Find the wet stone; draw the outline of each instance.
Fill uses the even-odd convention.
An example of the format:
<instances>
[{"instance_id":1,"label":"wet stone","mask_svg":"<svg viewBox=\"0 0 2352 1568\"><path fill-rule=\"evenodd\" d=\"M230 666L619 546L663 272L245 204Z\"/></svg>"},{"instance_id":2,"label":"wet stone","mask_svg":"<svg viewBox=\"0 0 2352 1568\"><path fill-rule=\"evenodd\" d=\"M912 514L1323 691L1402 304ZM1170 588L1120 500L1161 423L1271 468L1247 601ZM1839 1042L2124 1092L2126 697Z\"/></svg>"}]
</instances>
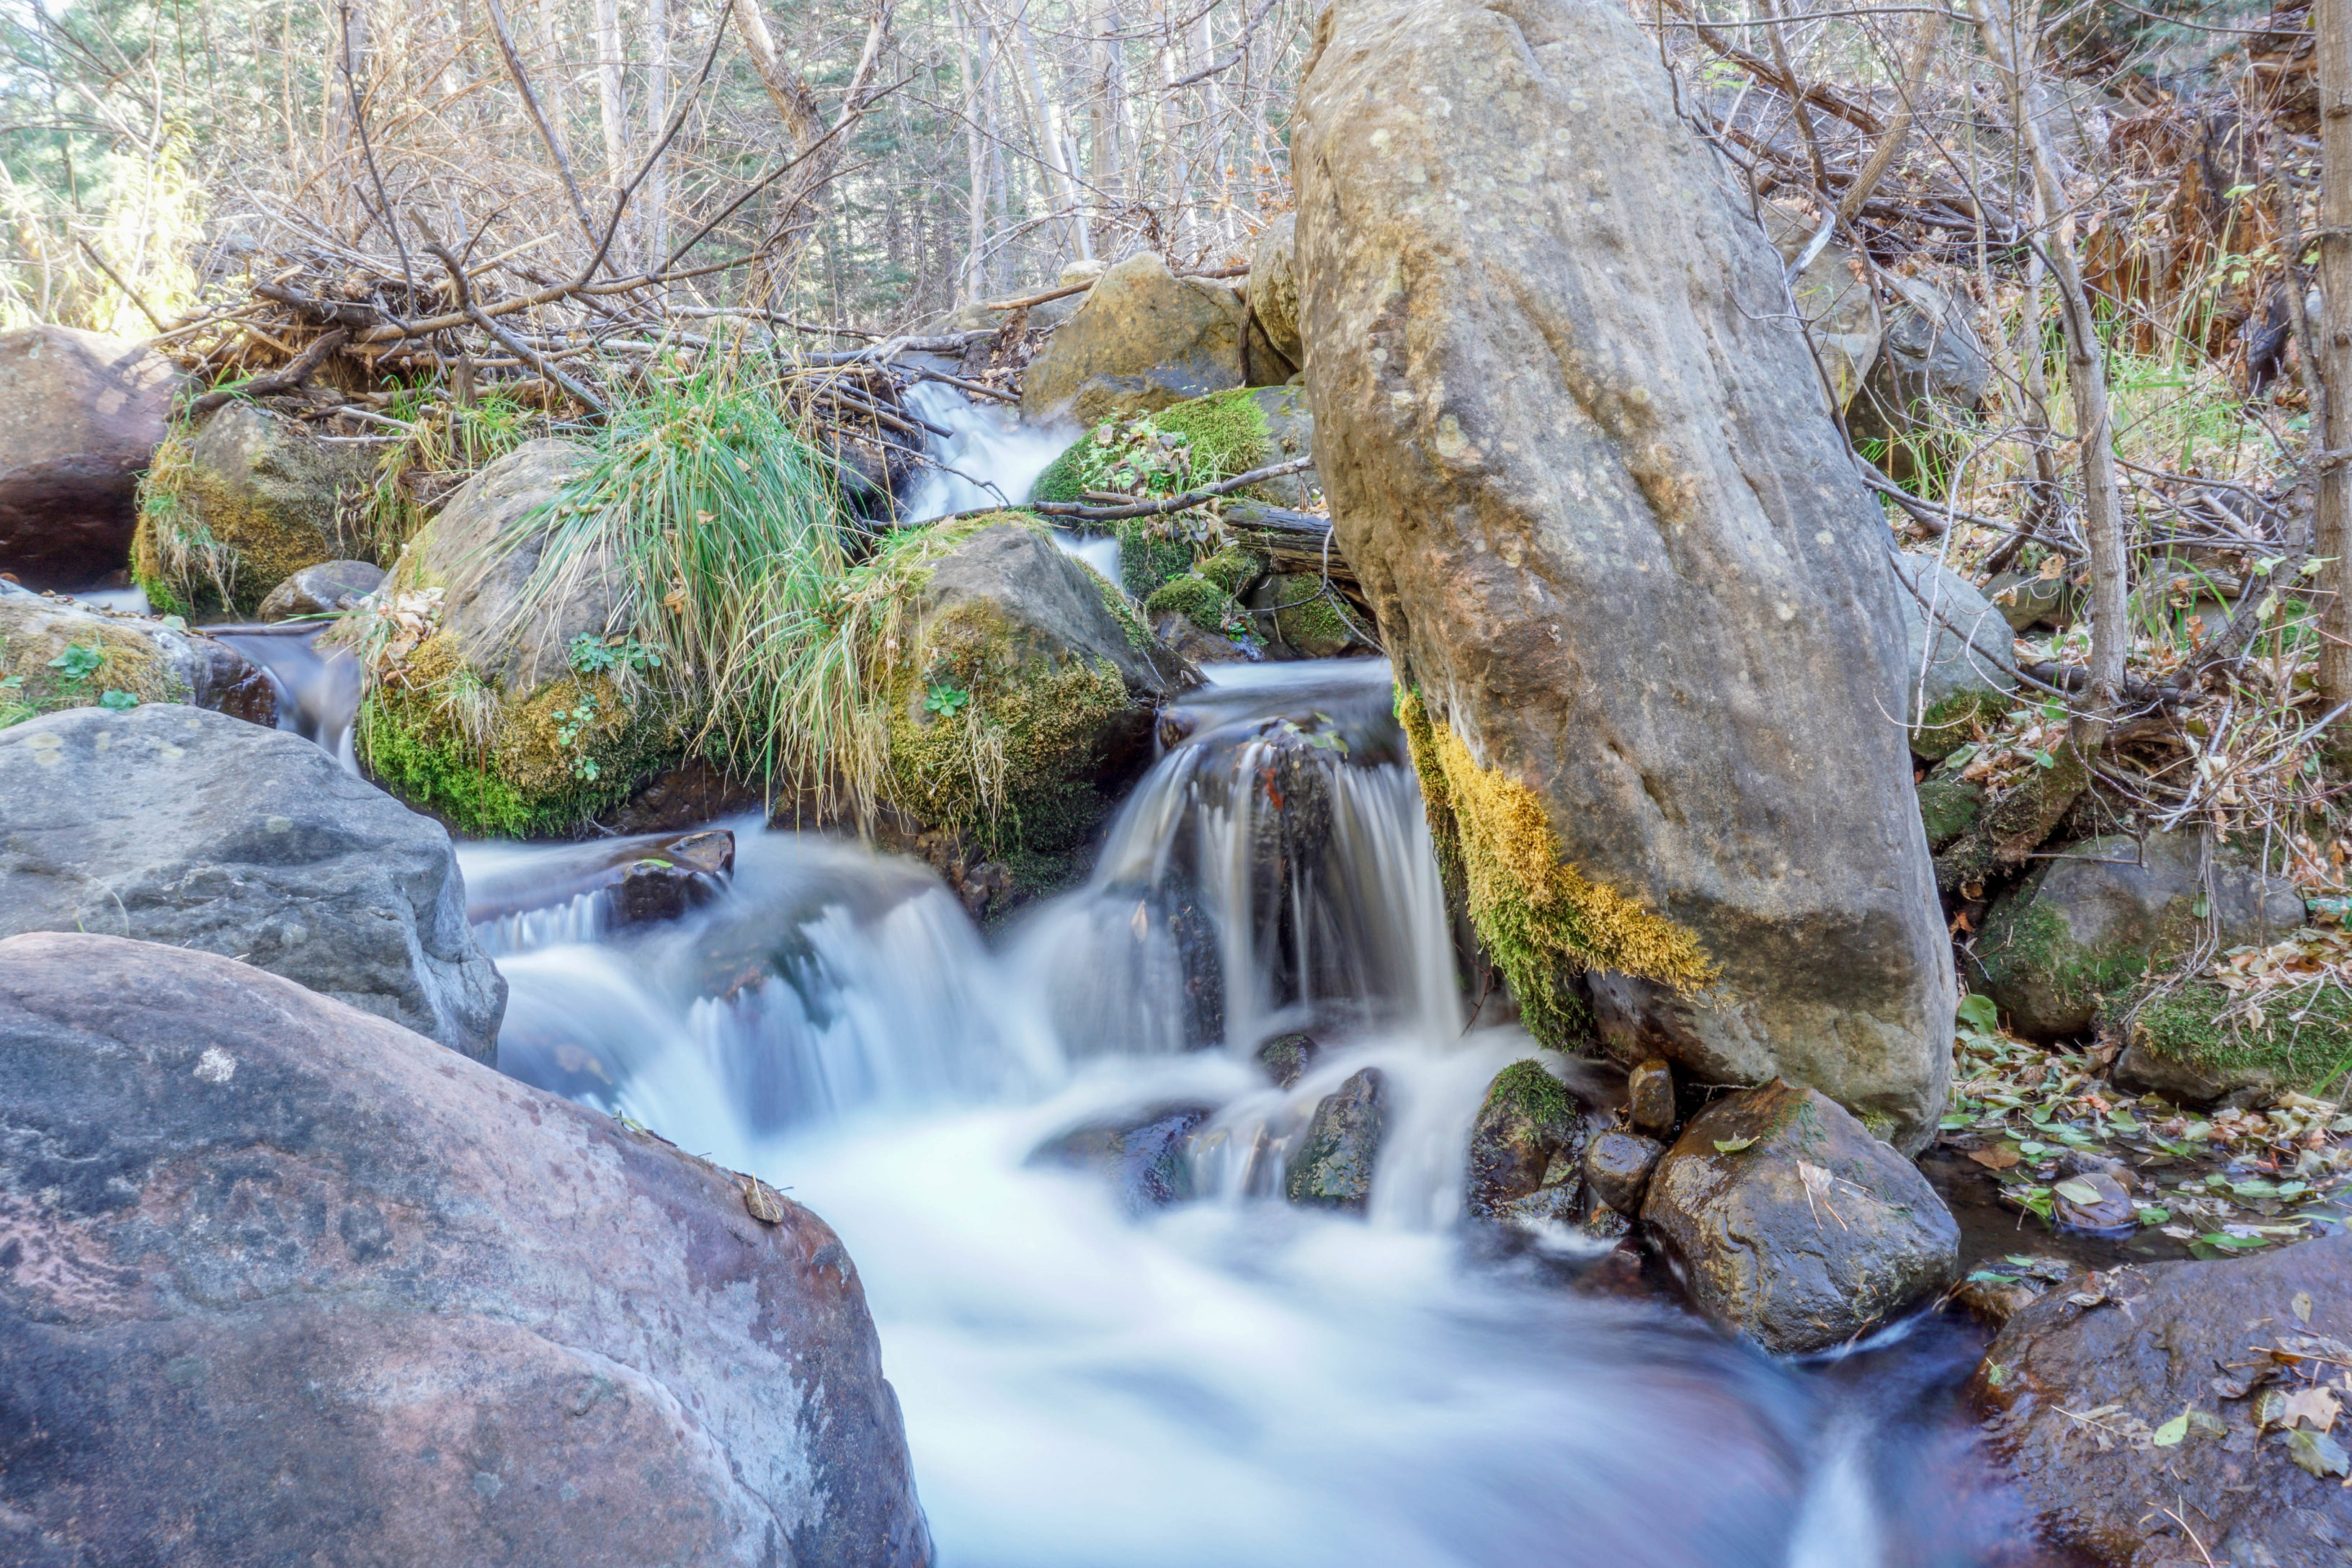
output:
<instances>
[{"instance_id":1,"label":"wet stone","mask_svg":"<svg viewBox=\"0 0 2352 1568\"><path fill-rule=\"evenodd\" d=\"M730 830L716 829L684 836L656 853L645 856L628 864L612 894L617 923L636 924L675 919L711 899L732 869L735 843Z\"/></svg>"},{"instance_id":2,"label":"wet stone","mask_svg":"<svg viewBox=\"0 0 2352 1568\"><path fill-rule=\"evenodd\" d=\"M1286 1090L1295 1088L1304 1074L1312 1065L1318 1047L1312 1037L1301 1031L1279 1036L1263 1044L1255 1053L1257 1060L1276 1086Z\"/></svg>"},{"instance_id":3,"label":"wet stone","mask_svg":"<svg viewBox=\"0 0 2352 1568\"><path fill-rule=\"evenodd\" d=\"M1190 1140L1213 1111L1202 1105L1163 1105L1125 1121L1080 1128L1042 1145L1029 1159L1032 1165L1055 1165L1094 1172L1109 1182L1123 1206L1133 1215L1192 1200L1196 1194L1189 1155Z\"/></svg>"},{"instance_id":4,"label":"wet stone","mask_svg":"<svg viewBox=\"0 0 2352 1568\"><path fill-rule=\"evenodd\" d=\"M2127 1234L2137 1228L2137 1211L2129 1195L2115 1173L2105 1169L2090 1169L2061 1178L2052 1188L2053 1218L2060 1227L2091 1232Z\"/></svg>"},{"instance_id":5,"label":"wet stone","mask_svg":"<svg viewBox=\"0 0 2352 1568\"><path fill-rule=\"evenodd\" d=\"M1674 1081L1670 1067L1664 1060L1653 1058L1634 1068L1628 1078L1629 1114L1634 1131L1648 1137L1664 1140L1669 1137L1676 1121Z\"/></svg>"},{"instance_id":6,"label":"wet stone","mask_svg":"<svg viewBox=\"0 0 2352 1568\"><path fill-rule=\"evenodd\" d=\"M1633 1133L1611 1131L1593 1139L1584 1153L1583 1171L1586 1184L1598 1203L1623 1216L1638 1215L1653 1173L1666 1151L1664 1144L1656 1140Z\"/></svg>"},{"instance_id":7,"label":"wet stone","mask_svg":"<svg viewBox=\"0 0 2352 1568\"><path fill-rule=\"evenodd\" d=\"M1362 1213L1368 1205L1378 1153L1385 1131L1383 1079L1378 1069L1367 1068L1354 1074L1318 1104L1304 1142L1289 1161L1286 1174L1286 1196L1294 1204Z\"/></svg>"}]
</instances>

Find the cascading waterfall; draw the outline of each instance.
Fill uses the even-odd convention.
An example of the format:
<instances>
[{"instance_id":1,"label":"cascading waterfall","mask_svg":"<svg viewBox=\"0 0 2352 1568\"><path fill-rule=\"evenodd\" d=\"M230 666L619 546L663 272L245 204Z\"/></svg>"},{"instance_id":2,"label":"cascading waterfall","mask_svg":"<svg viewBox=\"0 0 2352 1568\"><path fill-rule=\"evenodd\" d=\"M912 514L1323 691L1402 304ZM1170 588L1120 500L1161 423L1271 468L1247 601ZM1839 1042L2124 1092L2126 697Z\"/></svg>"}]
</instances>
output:
<instances>
[{"instance_id":1,"label":"cascading waterfall","mask_svg":"<svg viewBox=\"0 0 2352 1568\"><path fill-rule=\"evenodd\" d=\"M260 668L278 698L278 729L300 734L335 755L347 773L359 773L354 743L354 720L362 692L363 674L355 655L340 648L321 649L318 644L327 626L317 625L214 629L210 634Z\"/></svg>"},{"instance_id":2,"label":"cascading waterfall","mask_svg":"<svg viewBox=\"0 0 2352 1568\"><path fill-rule=\"evenodd\" d=\"M1590 1247L1483 1243L1456 1226L1467 1129L1492 1074L1532 1047L1517 1029L1465 1030L1426 828L1389 718L1385 670L1368 662L1235 669L1168 713L1169 749L1115 821L1092 879L989 943L927 869L844 844L740 825L736 876L716 903L667 926L549 943L500 960L512 986L500 1068L639 1121L691 1150L759 1174L825 1215L858 1258L943 1558L952 1565L1573 1563L1696 1568L1992 1563L2011 1521L1976 1489L1969 1457L1911 1403L1884 1410L1826 1373L1780 1368L1662 1310L1580 1298L1563 1287ZM1390 1083L1389 1128L1366 1220L1297 1211L1271 1197L1269 1179L1320 1097L1367 1063ZM1134 1217L1099 1178L1033 1158L1062 1133L1173 1105L1211 1108L1189 1145L1202 1200ZM1292 1090L1276 1089L1248 1058L1268 1034L1312 1030L1328 1051ZM467 865L511 891L530 856L566 853L474 847Z\"/></svg>"}]
</instances>

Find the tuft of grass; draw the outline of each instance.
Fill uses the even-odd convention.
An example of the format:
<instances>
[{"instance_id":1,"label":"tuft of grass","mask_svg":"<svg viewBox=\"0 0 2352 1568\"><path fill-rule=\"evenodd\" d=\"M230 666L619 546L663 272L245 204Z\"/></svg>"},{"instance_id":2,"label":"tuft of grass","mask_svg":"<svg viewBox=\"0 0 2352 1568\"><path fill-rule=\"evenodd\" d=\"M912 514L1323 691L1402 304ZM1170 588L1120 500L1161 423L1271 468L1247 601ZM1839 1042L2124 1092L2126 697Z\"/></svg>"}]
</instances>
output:
<instances>
[{"instance_id":1,"label":"tuft of grass","mask_svg":"<svg viewBox=\"0 0 2352 1568\"><path fill-rule=\"evenodd\" d=\"M408 478L413 473L445 475L476 471L535 437L548 433L551 422L543 411L491 390L479 394L469 406L458 408L440 403L437 388L396 392L387 414L409 424L413 432L382 456L364 501L365 525L379 563L388 564L428 521Z\"/></svg>"}]
</instances>

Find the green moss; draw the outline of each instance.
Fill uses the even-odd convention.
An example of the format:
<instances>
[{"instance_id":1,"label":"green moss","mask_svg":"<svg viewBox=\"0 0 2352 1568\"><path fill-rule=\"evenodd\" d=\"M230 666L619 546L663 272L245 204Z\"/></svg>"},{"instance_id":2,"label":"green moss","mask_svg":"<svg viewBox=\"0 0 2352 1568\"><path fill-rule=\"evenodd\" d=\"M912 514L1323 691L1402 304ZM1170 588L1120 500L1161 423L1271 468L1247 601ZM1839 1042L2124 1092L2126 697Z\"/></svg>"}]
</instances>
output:
<instances>
[{"instance_id":1,"label":"green moss","mask_svg":"<svg viewBox=\"0 0 2352 1568\"><path fill-rule=\"evenodd\" d=\"M2237 999L2218 984L2191 980L2151 996L2152 982L2116 1004L2112 1016L2131 1016L2126 1032L2130 1045L2148 1054L2221 1079L2266 1075L2281 1088L2315 1095L2335 1086L2352 1062L2352 993L2333 984L2275 998L2256 1012L2240 1005L2234 1016L2223 1016ZM2133 1014L2132 1005L2147 997Z\"/></svg>"},{"instance_id":2,"label":"green moss","mask_svg":"<svg viewBox=\"0 0 2352 1568\"><path fill-rule=\"evenodd\" d=\"M1502 770L1480 765L1459 737L1429 715L1417 691L1406 688L1398 699L1398 714L1422 786L1442 870L1464 899L1474 927L1512 988L1529 1032L1541 1043L1560 1047L1586 1031L1590 1018L1574 984L1585 968L1611 970L1691 992L1709 983L1715 971L1694 934L1615 889L1591 880L1563 860L1564 847L1537 793Z\"/></svg>"},{"instance_id":3,"label":"green moss","mask_svg":"<svg viewBox=\"0 0 2352 1568\"><path fill-rule=\"evenodd\" d=\"M1985 689L1974 689L1957 692L1927 709L1921 723L1910 735L1911 750L1917 755L1937 762L1970 741L1982 737L2007 711L2012 700L2005 693Z\"/></svg>"},{"instance_id":4,"label":"green moss","mask_svg":"<svg viewBox=\"0 0 2352 1568\"><path fill-rule=\"evenodd\" d=\"M1989 918L1972 951L1991 991L2011 995L2029 988L2043 993L2060 1010L2093 1010L2102 996L2119 994L2145 975L2149 963L2146 952L2133 946L2102 954L2077 942L2065 918L2032 897L2030 887L2000 905ZM2186 911L2187 900L2177 900Z\"/></svg>"},{"instance_id":5,"label":"green moss","mask_svg":"<svg viewBox=\"0 0 2352 1568\"><path fill-rule=\"evenodd\" d=\"M368 693L358 716L357 746L363 763L386 789L444 817L463 833L484 837L541 837L574 832L599 812L620 803L648 775L682 754L683 737L647 694L627 690L610 674L564 675L510 700L484 684L461 660L453 634L436 635Z\"/></svg>"},{"instance_id":6,"label":"green moss","mask_svg":"<svg viewBox=\"0 0 2352 1568\"><path fill-rule=\"evenodd\" d=\"M1487 1106L1506 1105L1536 1126L1573 1121L1577 1106L1564 1085L1534 1060L1521 1060L1506 1067L1491 1084L1486 1100Z\"/></svg>"},{"instance_id":7,"label":"green moss","mask_svg":"<svg viewBox=\"0 0 2352 1568\"><path fill-rule=\"evenodd\" d=\"M1189 574L1171 580L1154 592L1144 606L1147 616L1155 618L1171 612L1180 615L1202 631L1220 636L1245 635L1249 626L1245 613L1229 593L1204 576Z\"/></svg>"},{"instance_id":8,"label":"green moss","mask_svg":"<svg viewBox=\"0 0 2352 1568\"><path fill-rule=\"evenodd\" d=\"M98 705L109 691L123 692L142 703L186 701L192 694L186 682L163 658L155 643L130 626L99 617L90 620L47 614L45 608L29 611L0 610L0 710L13 715L7 722L77 707Z\"/></svg>"},{"instance_id":9,"label":"green moss","mask_svg":"<svg viewBox=\"0 0 2352 1568\"><path fill-rule=\"evenodd\" d=\"M1354 629L1335 605L1328 592L1316 591L1311 597L1305 595L1304 585L1292 577L1276 580L1282 594L1274 619L1276 632L1285 645L1303 654L1317 657L1336 657L1355 642Z\"/></svg>"},{"instance_id":10,"label":"green moss","mask_svg":"<svg viewBox=\"0 0 2352 1568\"><path fill-rule=\"evenodd\" d=\"M1983 786L1945 774L1940 770L1921 783L1916 791L1917 804L1931 849L1939 850L1967 832L1981 811L1985 794Z\"/></svg>"},{"instance_id":11,"label":"green moss","mask_svg":"<svg viewBox=\"0 0 2352 1568\"><path fill-rule=\"evenodd\" d=\"M1264 557L1237 546L1229 546L1197 564L1196 572L1227 595L1236 599L1266 572Z\"/></svg>"}]
</instances>

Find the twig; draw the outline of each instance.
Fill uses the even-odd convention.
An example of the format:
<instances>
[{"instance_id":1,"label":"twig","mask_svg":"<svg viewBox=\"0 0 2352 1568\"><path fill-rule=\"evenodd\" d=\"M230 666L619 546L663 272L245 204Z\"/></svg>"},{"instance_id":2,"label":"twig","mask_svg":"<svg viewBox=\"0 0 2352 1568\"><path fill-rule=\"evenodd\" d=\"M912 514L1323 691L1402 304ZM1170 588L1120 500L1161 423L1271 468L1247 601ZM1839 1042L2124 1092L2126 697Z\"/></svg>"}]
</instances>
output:
<instances>
[{"instance_id":1,"label":"twig","mask_svg":"<svg viewBox=\"0 0 2352 1568\"><path fill-rule=\"evenodd\" d=\"M309 344L294 361L279 370L229 387L216 388L191 401L190 413L202 416L242 396L261 396L291 390L300 385L331 353L350 339L348 330L334 328Z\"/></svg>"},{"instance_id":2,"label":"twig","mask_svg":"<svg viewBox=\"0 0 2352 1568\"><path fill-rule=\"evenodd\" d=\"M170 331L140 294L126 282L94 247L77 235L76 243L156 329L159 334L169 335Z\"/></svg>"},{"instance_id":3,"label":"twig","mask_svg":"<svg viewBox=\"0 0 2352 1568\"><path fill-rule=\"evenodd\" d=\"M1297 458L1253 470L1220 482L1156 500L1123 506L1089 506L1075 503L1030 503L1028 509L1043 515L1092 521L1106 521L1166 514L1197 505L1205 500L1241 489L1262 481L1308 469L1313 466L1312 457Z\"/></svg>"},{"instance_id":4,"label":"twig","mask_svg":"<svg viewBox=\"0 0 2352 1568\"><path fill-rule=\"evenodd\" d=\"M594 247L598 242L597 233L581 193L563 144L543 111L514 44L500 0L488 0L488 11L505 64L544 143L553 158L584 237Z\"/></svg>"}]
</instances>

